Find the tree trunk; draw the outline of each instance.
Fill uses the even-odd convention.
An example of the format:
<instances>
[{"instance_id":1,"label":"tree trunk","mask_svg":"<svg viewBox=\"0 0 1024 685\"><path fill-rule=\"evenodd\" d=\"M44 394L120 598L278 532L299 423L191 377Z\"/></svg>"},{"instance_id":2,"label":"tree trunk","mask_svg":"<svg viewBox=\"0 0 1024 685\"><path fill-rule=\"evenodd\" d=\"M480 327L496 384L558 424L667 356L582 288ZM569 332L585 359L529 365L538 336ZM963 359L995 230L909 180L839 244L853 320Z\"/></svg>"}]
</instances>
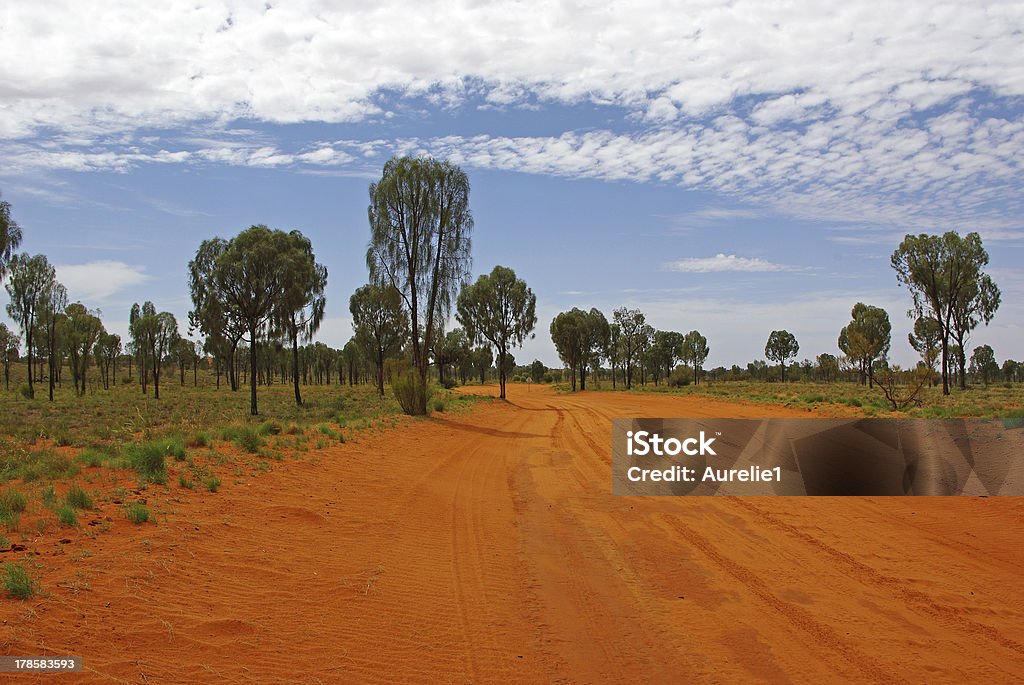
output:
<instances>
[{"instance_id":1,"label":"tree trunk","mask_svg":"<svg viewBox=\"0 0 1024 685\"><path fill-rule=\"evenodd\" d=\"M297 406L301 406L302 402L299 384L299 363L297 339L297 328L293 326L292 331L293 380L295 401Z\"/></svg>"},{"instance_id":2,"label":"tree trunk","mask_svg":"<svg viewBox=\"0 0 1024 685\"><path fill-rule=\"evenodd\" d=\"M499 347L499 372L500 394L500 399L506 399L506 378L505 365L506 351Z\"/></svg>"},{"instance_id":3,"label":"tree trunk","mask_svg":"<svg viewBox=\"0 0 1024 685\"><path fill-rule=\"evenodd\" d=\"M250 391L250 413L254 416L258 415L257 398L257 373L256 346L257 332L254 324L250 326L250 367L249 371Z\"/></svg>"}]
</instances>

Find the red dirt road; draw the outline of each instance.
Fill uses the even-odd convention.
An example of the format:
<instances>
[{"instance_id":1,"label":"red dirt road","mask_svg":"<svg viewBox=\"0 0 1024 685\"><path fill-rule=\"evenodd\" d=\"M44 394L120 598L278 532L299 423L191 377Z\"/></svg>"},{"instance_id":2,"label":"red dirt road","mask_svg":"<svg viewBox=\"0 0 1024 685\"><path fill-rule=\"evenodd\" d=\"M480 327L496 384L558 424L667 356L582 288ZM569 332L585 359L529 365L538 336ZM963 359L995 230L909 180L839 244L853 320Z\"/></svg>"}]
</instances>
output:
<instances>
[{"instance_id":1,"label":"red dirt road","mask_svg":"<svg viewBox=\"0 0 1024 685\"><path fill-rule=\"evenodd\" d=\"M511 388L511 402L483 405L468 413L412 422L319 452L317 462L285 460L269 472L214 493L173 492L181 499L153 525L134 527L114 512L114 529L91 540L77 532L57 551L40 554L46 598L0 603L0 650L11 655L72 654L84 656L86 671L73 682L520 683L751 682L998 683L1024 680L1024 499L1018 498L624 498L610 495L610 421L613 417L809 415L805 412L683 398L601 393L559 395L541 388Z\"/></svg>"}]
</instances>

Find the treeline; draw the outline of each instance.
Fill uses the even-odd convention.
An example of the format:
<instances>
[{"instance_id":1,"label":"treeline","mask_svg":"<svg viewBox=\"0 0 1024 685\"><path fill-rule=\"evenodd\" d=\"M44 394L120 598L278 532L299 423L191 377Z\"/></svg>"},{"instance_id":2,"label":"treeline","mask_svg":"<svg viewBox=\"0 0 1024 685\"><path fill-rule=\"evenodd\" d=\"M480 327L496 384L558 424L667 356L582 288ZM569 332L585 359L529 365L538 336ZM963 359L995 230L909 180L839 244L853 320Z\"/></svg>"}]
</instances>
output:
<instances>
[{"instance_id":1,"label":"treeline","mask_svg":"<svg viewBox=\"0 0 1024 685\"><path fill-rule=\"evenodd\" d=\"M784 329L771 331L765 343L765 356L742 367L702 369L710 351L707 339L697 329L686 333L654 329L640 310L621 307L612 312L611 322L599 309L574 309L558 314L550 324L550 335L567 373L572 390L585 390L588 374L611 379L612 387L667 382L671 385L698 384L703 377L715 380L776 380L797 379L822 381L855 380L873 387L880 372L888 385L901 380L919 385L942 382L945 395L953 382L966 389L968 374L987 385L990 381L1021 382L1024 366L1009 358L1000 366L990 345L976 346L968 357L970 333L980 324L989 324L999 306L1002 293L983 269L990 259L977 232L963 237L952 231L940 236L908 235L890 258L900 284L907 286L912 295L914 328L906 341L922 358L909 373L889 363L892 327L888 313L882 308L858 302L852 307L850 322L839 331L837 341L839 355L825 352L796 363L800 347L795 335Z\"/></svg>"}]
</instances>

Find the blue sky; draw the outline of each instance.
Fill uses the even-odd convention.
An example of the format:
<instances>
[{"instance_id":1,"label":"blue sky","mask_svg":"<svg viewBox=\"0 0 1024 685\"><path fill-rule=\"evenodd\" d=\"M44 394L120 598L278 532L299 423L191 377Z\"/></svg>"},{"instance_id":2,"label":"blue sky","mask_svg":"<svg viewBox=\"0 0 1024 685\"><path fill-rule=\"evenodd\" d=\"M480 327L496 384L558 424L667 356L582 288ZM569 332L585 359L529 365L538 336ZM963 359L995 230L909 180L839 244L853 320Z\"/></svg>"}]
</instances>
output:
<instances>
[{"instance_id":1,"label":"blue sky","mask_svg":"<svg viewBox=\"0 0 1024 685\"><path fill-rule=\"evenodd\" d=\"M48 254L73 299L100 310L109 329L124 334L131 303L148 299L187 322L186 264L203 238L232 235L254 223L304 231L329 271L328 311L319 339L339 347L351 336L347 297L366 280L367 188L392 154L430 154L457 162L469 173L474 217L474 276L500 263L513 268L538 294L538 336L515 356L558 363L546 331L553 315L569 307L639 307L658 330L701 330L710 341L709 367L760 359L769 331L786 327L801 341L801 358L836 350L836 337L857 300L887 308L894 325L892 359L906 364L915 358L907 343L909 295L898 286L888 258L905 233L978 230L992 256L989 271L1003 291L1003 303L991 326L976 331L970 345L992 344L999 359L1024 357L1024 63L1019 59L1024 10L1020 3L902 3L896 16L870 3L543 3L409 2L337 10L329 3L72 3L11 0L0 8L0 188L26 236L21 249Z\"/></svg>"}]
</instances>

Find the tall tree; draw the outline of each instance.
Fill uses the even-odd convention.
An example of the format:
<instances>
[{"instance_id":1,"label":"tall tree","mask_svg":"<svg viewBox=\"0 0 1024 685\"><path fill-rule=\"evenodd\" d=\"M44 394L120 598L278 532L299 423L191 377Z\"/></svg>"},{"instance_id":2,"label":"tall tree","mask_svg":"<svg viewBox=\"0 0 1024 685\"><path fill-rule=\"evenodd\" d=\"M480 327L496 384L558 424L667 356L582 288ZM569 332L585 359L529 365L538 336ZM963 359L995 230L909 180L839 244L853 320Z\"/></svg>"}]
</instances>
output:
<instances>
[{"instance_id":1,"label":"tall tree","mask_svg":"<svg viewBox=\"0 0 1024 685\"><path fill-rule=\"evenodd\" d=\"M138 360L140 375L140 381L143 394L148 392L149 361L156 331L156 309L152 302L148 301L141 305L134 303L130 311L129 320L129 333L131 337L131 346Z\"/></svg>"},{"instance_id":2,"label":"tall tree","mask_svg":"<svg viewBox=\"0 0 1024 685\"><path fill-rule=\"evenodd\" d=\"M116 386L116 362L122 351L121 339L119 335L103 332L99 336L94 347L94 355L100 368L105 390L110 387L110 372L113 371L113 381Z\"/></svg>"},{"instance_id":3,"label":"tall tree","mask_svg":"<svg viewBox=\"0 0 1024 685\"><path fill-rule=\"evenodd\" d=\"M381 286L390 285L398 290L409 313L413 362L418 371L420 384L415 403L415 413L426 414L426 379L430 353L439 323L447 317L459 287L468 278L473 221L469 206L470 185L466 175L458 166L432 159L403 157L390 159L385 165L381 179L369 187L370 203L368 209L371 237L366 259L372 281Z\"/></svg>"},{"instance_id":4,"label":"tall tree","mask_svg":"<svg viewBox=\"0 0 1024 685\"><path fill-rule=\"evenodd\" d=\"M887 313L884 309L857 302L851 311L852 321L841 330L838 340L838 347L852 360L856 360L859 366L862 385L866 382L873 388L874 383L873 366L876 359L885 358L891 346L891 324Z\"/></svg>"},{"instance_id":5,"label":"tall tree","mask_svg":"<svg viewBox=\"0 0 1024 685\"><path fill-rule=\"evenodd\" d=\"M478 342L489 341L496 350L499 373L500 399L506 399L505 359L511 347L519 347L532 332L536 325L536 296L522 279L517 278L513 269L496 265L489 275L481 275L474 284L464 286L458 297L457 308L457 319L465 328L470 338Z\"/></svg>"},{"instance_id":6,"label":"tall tree","mask_svg":"<svg viewBox=\"0 0 1024 685\"><path fill-rule=\"evenodd\" d=\"M33 370L33 356L36 345L34 338L38 322L39 309L44 296L56 282L55 269L49 263L44 255L29 256L26 252L13 257L9 264L10 276L5 285L10 301L6 309L11 318L22 327L26 342L28 369L27 376L29 397L34 399Z\"/></svg>"},{"instance_id":7,"label":"tall tree","mask_svg":"<svg viewBox=\"0 0 1024 685\"><path fill-rule=\"evenodd\" d=\"M934 378L935 366L940 353L942 332L940 324L935 318L920 316L915 320L914 331L908 335L908 341L912 348L920 355L925 366L932 374L932 385L934 385Z\"/></svg>"},{"instance_id":8,"label":"tall tree","mask_svg":"<svg viewBox=\"0 0 1024 685\"><path fill-rule=\"evenodd\" d=\"M39 309L39 322L45 338L46 344L48 375L48 395L49 401L53 402L55 382L61 367L61 362L59 338L63 331L64 309L67 305L67 291L63 285L53 279L48 284L40 300Z\"/></svg>"},{"instance_id":9,"label":"tall tree","mask_svg":"<svg viewBox=\"0 0 1024 685\"><path fill-rule=\"evenodd\" d=\"M777 362L781 365L781 380L785 383L785 374L786 362L790 359L795 359L799 351L799 345L795 337L789 332L785 330L776 330L771 332L767 341L765 349L766 356L769 360Z\"/></svg>"},{"instance_id":10,"label":"tall tree","mask_svg":"<svg viewBox=\"0 0 1024 685\"><path fill-rule=\"evenodd\" d=\"M638 351L642 346L641 330L645 324L645 315L638 309L631 310L625 307L621 307L613 311L613 320L619 327L622 350L622 359L626 368L626 382L627 388L632 388L632 380L633 364L636 360Z\"/></svg>"},{"instance_id":11,"label":"tall tree","mask_svg":"<svg viewBox=\"0 0 1024 685\"><path fill-rule=\"evenodd\" d=\"M235 236L214 256L210 271L212 286L205 293L205 298L218 297L217 306L225 320L243 325L249 339L249 363L250 415L258 415L257 391L258 371L258 350L261 336L275 314L279 312L289 280L289 271L296 260L293 250L294 242L289 234L260 225L255 225Z\"/></svg>"},{"instance_id":12,"label":"tall tree","mask_svg":"<svg viewBox=\"0 0 1024 685\"><path fill-rule=\"evenodd\" d=\"M453 384L453 379L446 376L449 368L458 365L471 354L470 339L465 329L461 327L457 327L443 335L438 334L434 347L433 356L439 372L439 381L443 386L447 387Z\"/></svg>"},{"instance_id":13,"label":"tall tree","mask_svg":"<svg viewBox=\"0 0 1024 685\"><path fill-rule=\"evenodd\" d=\"M295 402L301 407L302 401L299 385L298 341L300 334L307 343L321 326L326 302L325 293L327 281L327 268L316 262L311 242L301 232L294 230L289 233L289 250L280 257L287 260L282 296L277 306L276 323L287 336L292 348L292 373Z\"/></svg>"},{"instance_id":14,"label":"tall tree","mask_svg":"<svg viewBox=\"0 0 1024 685\"><path fill-rule=\"evenodd\" d=\"M15 251L21 243L22 237L22 231L18 224L12 219L10 204L6 201L0 200L0 279L4 278Z\"/></svg>"},{"instance_id":15,"label":"tall tree","mask_svg":"<svg viewBox=\"0 0 1024 685\"><path fill-rule=\"evenodd\" d=\"M376 383L379 396L384 397L384 364L386 358L397 353L408 333L408 319L402 308L401 294L394 287L369 284L357 289L350 298L350 311L352 315L356 342L374 362L376 370Z\"/></svg>"},{"instance_id":16,"label":"tall tree","mask_svg":"<svg viewBox=\"0 0 1024 685\"><path fill-rule=\"evenodd\" d=\"M560 358L570 370L572 391L576 391L578 374L580 391L585 390L586 378L588 368L594 367L605 354L609 344L610 326L603 313L593 307L588 313L576 307L567 312L562 312L554 318L550 327L550 334Z\"/></svg>"},{"instance_id":17,"label":"tall tree","mask_svg":"<svg viewBox=\"0 0 1024 685\"><path fill-rule=\"evenodd\" d=\"M471 350L472 365L475 371L479 373L481 386L486 382L486 373L493 363L493 354L490 346L479 346Z\"/></svg>"},{"instance_id":18,"label":"tall tree","mask_svg":"<svg viewBox=\"0 0 1024 685\"><path fill-rule=\"evenodd\" d=\"M4 370L5 389L10 390L10 366L13 361L16 361L20 344L20 338L3 323L0 321L0 359L2 359Z\"/></svg>"},{"instance_id":19,"label":"tall tree","mask_svg":"<svg viewBox=\"0 0 1024 685\"><path fill-rule=\"evenodd\" d=\"M994 377L998 374L1000 369L995 357L993 349L988 345L983 345L974 348L971 358L971 372L977 376L981 376L984 384L987 387L989 383L989 379Z\"/></svg>"},{"instance_id":20,"label":"tall tree","mask_svg":"<svg viewBox=\"0 0 1024 685\"><path fill-rule=\"evenodd\" d=\"M86 377L90 354L100 336L106 334L98 312L88 310L83 304L77 302L69 305L64 309L66 316L64 342L68 350L72 370L72 374L76 389L81 397L86 394Z\"/></svg>"},{"instance_id":21,"label":"tall tree","mask_svg":"<svg viewBox=\"0 0 1024 685\"><path fill-rule=\"evenodd\" d=\"M967 349L967 338L980 322L988 325L999 306L1001 298L1000 290L987 274L980 274L976 281L962 291L952 318L952 339L961 352L956 357L958 365L960 389L966 389L966 359L963 351Z\"/></svg>"},{"instance_id":22,"label":"tall tree","mask_svg":"<svg viewBox=\"0 0 1024 685\"><path fill-rule=\"evenodd\" d=\"M908 287L913 299L912 317L933 317L940 325L942 340L942 370L943 394L949 395L950 347L959 316L962 331L969 331L971 319L989 321L998 304L998 298L991 300L992 292L985 293L987 286L982 268L988 264L989 257L978 234L973 232L963 237L952 230L940 236L923 234L907 235L891 256L891 263L896 272L899 283ZM988 304L980 311L970 312L982 296L990 298ZM994 287L989 278L986 282Z\"/></svg>"},{"instance_id":23,"label":"tall tree","mask_svg":"<svg viewBox=\"0 0 1024 685\"><path fill-rule=\"evenodd\" d=\"M226 372L231 390L236 392L239 387L236 359L239 344L246 332L246 324L226 309L226 294L219 289L215 274L217 260L228 246L228 241L220 238L214 238L202 242L195 256L189 263L189 285L193 308L188 314L190 329L199 330L205 337L205 350L215 357L217 364L217 383L219 388L221 367Z\"/></svg>"},{"instance_id":24,"label":"tall tree","mask_svg":"<svg viewBox=\"0 0 1024 685\"><path fill-rule=\"evenodd\" d=\"M694 374L694 385L699 384L699 370L709 354L709 349L706 338L697 331L693 330L686 334L681 345L681 355L684 360L691 364Z\"/></svg>"}]
</instances>

